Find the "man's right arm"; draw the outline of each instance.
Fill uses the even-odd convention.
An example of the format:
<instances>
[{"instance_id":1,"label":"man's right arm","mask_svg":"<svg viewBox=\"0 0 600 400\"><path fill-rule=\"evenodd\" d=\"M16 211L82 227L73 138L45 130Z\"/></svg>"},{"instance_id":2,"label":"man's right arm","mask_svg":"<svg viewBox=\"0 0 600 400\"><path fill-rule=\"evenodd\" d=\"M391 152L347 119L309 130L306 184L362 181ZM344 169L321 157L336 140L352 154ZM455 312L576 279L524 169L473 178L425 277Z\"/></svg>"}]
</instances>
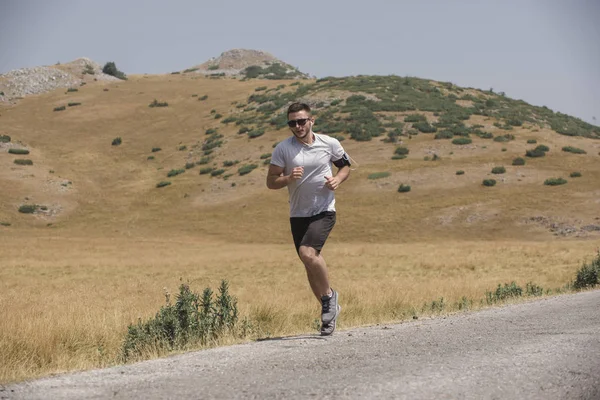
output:
<instances>
[{"instance_id":1,"label":"man's right arm","mask_svg":"<svg viewBox=\"0 0 600 400\"><path fill-rule=\"evenodd\" d=\"M288 185L291 180L289 176L283 176L284 168L276 165L270 164L267 176L266 184L269 189L280 189Z\"/></svg>"}]
</instances>

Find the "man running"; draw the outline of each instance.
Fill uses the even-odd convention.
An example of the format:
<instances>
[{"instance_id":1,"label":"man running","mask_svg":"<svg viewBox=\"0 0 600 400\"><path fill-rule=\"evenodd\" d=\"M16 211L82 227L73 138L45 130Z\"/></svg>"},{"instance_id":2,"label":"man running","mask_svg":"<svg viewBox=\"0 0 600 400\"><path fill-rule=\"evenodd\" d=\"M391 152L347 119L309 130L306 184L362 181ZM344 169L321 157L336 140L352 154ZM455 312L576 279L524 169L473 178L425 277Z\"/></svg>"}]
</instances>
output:
<instances>
[{"instance_id":1,"label":"man running","mask_svg":"<svg viewBox=\"0 0 600 400\"><path fill-rule=\"evenodd\" d=\"M321 335L330 335L334 332L338 316L341 308L338 304L338 293L330 287L326 263L321 254L321 250L336 221L335 200L334 191L348 178L350 171L350 163L349 158L338 140L328 136L314 133L312 129L315 120L311 115L311 108L305 103L294 103L289 106L287 113L288 123L293 135L278 144L273 152L266 181L268 189L280 189L287 186L289 194L291 231L298 256L304 264L310 286L314 294L321 303L322 308L321 319ZM333 177L332 162L338 169L337 174Z\"/></svg>"}]
</instances>

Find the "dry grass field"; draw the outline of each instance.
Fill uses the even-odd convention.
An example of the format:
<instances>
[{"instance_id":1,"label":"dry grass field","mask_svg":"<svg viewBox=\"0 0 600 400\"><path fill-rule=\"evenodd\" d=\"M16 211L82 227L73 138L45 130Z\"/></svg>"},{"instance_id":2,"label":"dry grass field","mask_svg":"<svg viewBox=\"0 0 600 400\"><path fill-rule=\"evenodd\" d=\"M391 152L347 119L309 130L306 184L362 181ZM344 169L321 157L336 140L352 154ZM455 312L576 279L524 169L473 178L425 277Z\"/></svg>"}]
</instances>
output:
<instances>
[{"instance_id":1,"label":"dry grass field","mask_svg":"<svg viewBox=\"0 0 600 400\"><path fill-rule=\"evenodd\" d=\"M127 82L91 83L70 94L63 90L25 98L17 105L0 108L0 134L10 135L13 142L0 144L0 313L0 384L61 372L112 365L118 358L129 324L152 317L165 302L165 290L174 295L182 282L198 292L228 279L231 293L237 297L240 314L254 322L253 334L244 339L225 338L217 344L314 331L319 311L291 243L287 215L287 191L267 191L261 155L272 152L272 144L288 136L285 130L271 130L254 140L237 133L238 126L222 123L213 116L236 114L258 86L277 87L281 82L206 78L191 74L159 76L131 76ZM338 222L323 252L343 307L339 330L361 325L392 322L435 314L430 304L443 298L445 312L455 312L464 296L472 310L484 306L485 292L512 281L522 286L531 281L555 293L571 281L581 264L593 258L600 244L600 233L583 227L600 225L600 140L560 135L548 129L525 125L511 132L517 139L503 144L475 137L471 145L459 146L421 134L403 142L411 151L405 160L391 160L395 146L377 139L365 143L348 139L341 143L359 164L337 194ZM209 165L220 168L225 160L240 161L221 176L200 175L198 164L169 179L166 173L202 158L200 148L210 128L217 128L225 143L213 153ZM551 148L546 157L528 160L525 166L511 166L512 160L532 147L531 138ZM37 204L46 207L31 215L17 212L22 204ZM470 121L494 130L493 119L473 115ZM260 165L248 175L239 175L236 168L249 162ZM29 156L15 156L6 152L11 146L30 149ZM545 186L543 181L555 177L567 178L567 185ZM563 145L585 149L587 154L560 152ZM15 157L32 159L32 166L13 164ZM82 104L56 113L53 109L69 102ZM168 102L168 107L148 108L153 99ZM507 173L496 176L489 171L496 166L504 166ZM368 179L370 173L389 172L388 178ZM411 185L410 193L397 193L400 183ZM495 187L483 187L482 179L497 179ZM158 181L172 181L170 186L155 188ZM434 153L441 158L436 162L423 160ZM115 137L123 138L120 146L110 145ZM576 170L582 177L569 178Z\"/></svg>"}]
</instances>

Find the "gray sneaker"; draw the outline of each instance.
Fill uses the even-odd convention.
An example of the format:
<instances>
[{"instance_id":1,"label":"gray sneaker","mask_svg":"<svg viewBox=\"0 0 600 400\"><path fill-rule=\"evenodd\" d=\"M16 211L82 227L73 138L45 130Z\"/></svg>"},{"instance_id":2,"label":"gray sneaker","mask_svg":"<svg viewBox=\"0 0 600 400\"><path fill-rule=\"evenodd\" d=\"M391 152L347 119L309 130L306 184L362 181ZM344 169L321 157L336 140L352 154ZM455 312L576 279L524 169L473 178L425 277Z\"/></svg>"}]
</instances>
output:
<instances>
[{"instance_id":1,"label":"gray sneaker","mask_svg":"<svg viewBox=\"0 0 600 400\"><path fill-rule=\"evenodd\" d=\"M327 324L334 320L337 316L339 312L338 307L338 294L335 290L331 289L333 295L329 296L322 296L321 299L322 307L322 311L321 320L323 324Z\"/></svg>"},{"instance_id":2,"label":"gray sneaker","mask_svg":"<svg viewBox=\"0 0 600 400\"><path fill-rule=\"evenodd\" d=\"M336 315L332 321L326 324L323 323L321 326L321 336L327 336L331 335L334 331L336 327L337 318L341 310L341 306L337 305L337 311Z\"/></svg>"},{"instance_id":3,"label":"gray sneaker","mask_svg":"<svg viewBox=\"0 0 600 400\"><path fill-rule=\"evenodd\" d=\"M321 319L322 321L321 332L322 335L330 335L335 330L337 318L341 309L338 303L338 293L332 289L332 296L321 296L322 308L322 312Z\"/></svg>"}]
</instances>

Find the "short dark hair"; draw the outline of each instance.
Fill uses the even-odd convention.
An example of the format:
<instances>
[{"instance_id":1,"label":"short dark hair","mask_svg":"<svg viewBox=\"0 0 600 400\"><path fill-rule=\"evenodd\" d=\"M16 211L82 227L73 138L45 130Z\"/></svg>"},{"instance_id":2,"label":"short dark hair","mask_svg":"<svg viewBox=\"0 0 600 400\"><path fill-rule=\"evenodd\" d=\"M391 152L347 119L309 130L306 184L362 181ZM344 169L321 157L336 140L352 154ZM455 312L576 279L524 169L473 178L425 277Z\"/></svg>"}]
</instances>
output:
<instances>
[{"instance_id":1,"label":"short dark hair","mask_svg":"<svg viewBox=\"0 0 600 400\"><path fill-rule=\"evenodd\" d=\"M291 104L288 108L287 112L288 118L290 113L293 113L302 111L306 111L310 116L311 110L311 109L309 105L304 103L300 103L296 102L296 103Z\"/></svg>"}]
</instances>

